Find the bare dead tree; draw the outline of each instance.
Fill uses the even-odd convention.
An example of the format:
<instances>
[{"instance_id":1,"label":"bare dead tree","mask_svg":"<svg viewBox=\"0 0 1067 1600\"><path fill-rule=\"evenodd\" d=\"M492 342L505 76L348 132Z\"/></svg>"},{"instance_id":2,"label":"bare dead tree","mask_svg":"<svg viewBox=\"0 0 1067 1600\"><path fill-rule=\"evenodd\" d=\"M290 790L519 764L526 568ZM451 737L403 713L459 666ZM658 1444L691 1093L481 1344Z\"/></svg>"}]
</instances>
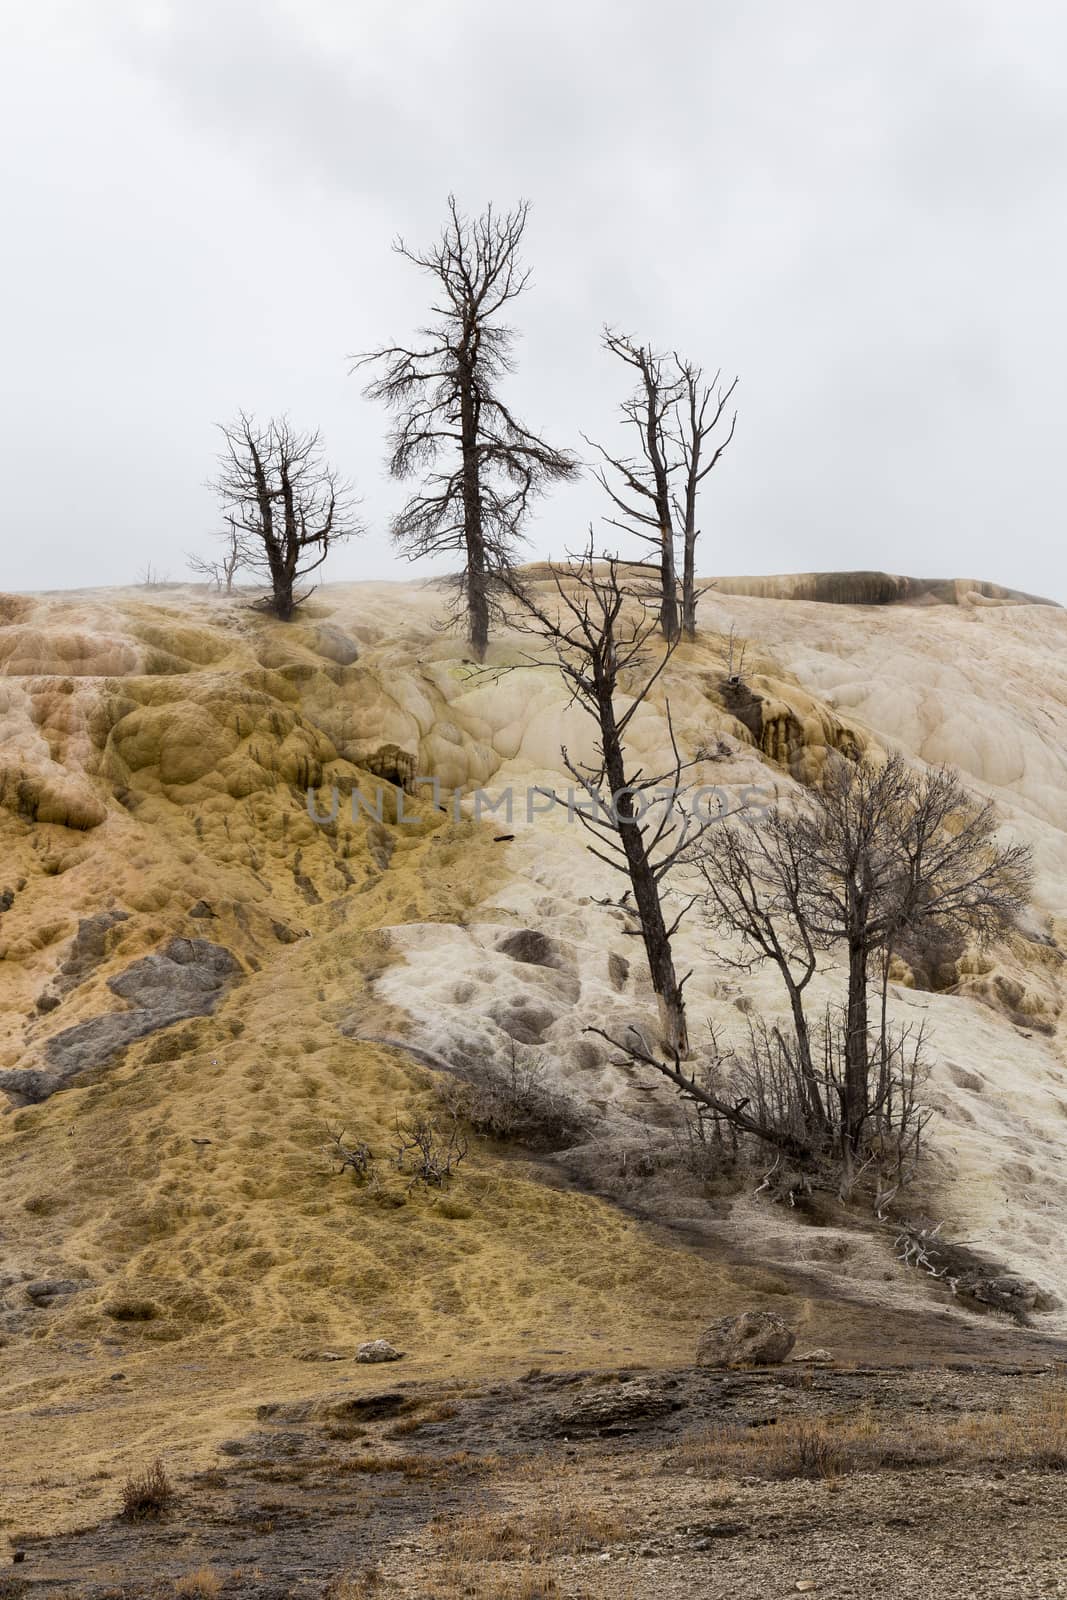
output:
<instances>
[{"instance_id":1,"label":"bare dead tree","mask_svg":"<svg viewBox=\"0 0 1067 1600\"><path fill-rule=\"evenodd\" d=\"M633 371L634 391L621 405L623 419L638 442L635 455L612 455L603 445L587 440L603 460L595 475L619 515L607 518L608 524L633 534L654 548L654 559L642 564L656 570L660 628L666 641L676 641L679 631L672 474L678 464L671 459L670 420L683 394L680 378L667 372L665 358L632 338L605 327L604 347Z\"/></svg>"},{"instance_id":2,"label":"bare dead tree","mask_svg":"<svg viewBox=\"0 0 1067 1600\"><path fill-rule=\"evenodd\" d=\"M746 638L741 640L739 650L737 646L736 625L731 623L728 639L728 647L726 655L726 667L727 683L732 686L736 686L741 683L744 672L744 665L748 642Z\"/></svg>"},{"instance_id":3,"label":"bare dead tree","mask_svg":"<svg viewBox=\"0 0 1067 1600\"><path fill-rule=\"evenodd\" d=\"M583 763L562 750L564 767L589 802L576 809L577 818L596 840L588 846L595 856L628 876L634 904L631 911L626 896L620 904L632 917L644 945L653 987L658 999L665 1047L683 1058L689 1053L683 990L689 974L677 977L671 941L693 900L688 898L673 918L663 909L668 876L719 817L701 817L685 805L684 771L694 763L682 760L675 737L668 701L665 710L673 760L666 770L649 775L633 764L624 743L631 723L670 660L678 638L652 646L660 621L647 599L628 593L620 577L621 565L615 556L594 560L592 545L569 566L552 566L554 598L545 604L518 581L509 585L521 611L516 626L549 642L573 699L594 719L598 732L595 763ZM623 692L629 699L624 709L617 701Z\"/></svg>"},{"instance_id":4,"label":"bare dead tree","mask_svg":"<svg viewBox=\"0 0 1067 1600\"><path fill-rule=\"evenodd\" d=\"M499 381L513 367L514 330L500 320L501 312L527 288L530 275L518 259L529 210L526 202L501 215L491 205L475 221L464 216L450 195L448 219L439 241L427 251L412 251L399 239L394 250L436 280L433 320L417 345L388 347L356 358L355 367L378 366L382 372L364 390L369 398L382 401L397 417L391 436L390 472L400 480L425 471L423 488L407 502L393 523L393 539L411 560L456 551L464 558L459 586L475 657L484 660L499 577L512 568L530 502L551 483L575 478L580 468L575 456L551 446L519 422L497 392Z\"/></svg>"},{"instance_id":5,"label":"bare dead tree","mask_svg":"<svg viewBox=\"0 0 1067 1600\"><path fill-rule=\"evenodd\" d=\"M269 607L279 619L287 622L312 590L297 591L302 580L321 566L335 545L363 531L355 515L352 491L324 459L319 432L299 432L284 416L261 425L242 411L235 422L220 427L225 445L219 456L219 472L211 484L222 503L230 531L240 552L240 563L265 577L270 585Z\"/></svg>"},{"instance_id":6,"label":"bare dead tree","mask_svg":"<svg viewBox=\"0 0 1067 1600\"><path fill-rule=\"evenodd\" d=\"M231 516L227 521L227 527L219 536L222 546L219 556L215 558L193 554L187 555L187 564L190 570L212 582L220 594L231 595L236 576L245 560L238 529L234 520Z\"/></svg>"},{"instance_id":7,"label":"bare dead tree","mask_svg":"<svg viewBox=\"0 0 1067 1600\"><path fill-rule=\"evenodd\" d=\"M604 346L633 370L635 390L621 405L622 416L638 443L634 455L613 455L601 445L589 440L603 461L596 474L618 515L605 520L652 545L655 555L646 565L656 570L661 628L666 639L674 639L679 633L679 589L681 597L681 627L688 639L695 638L697 601L696 552L700 487L731 442L736 424L736 410L723 437L713 443L738 381L736 377L723 389L719 373L706 385L700 367L674 353L672 361L628 336L605 329ZM683 571L679 587L675 547L680 535L683 552Z\"/></svg>"},{"instance_id":8,"label":"bare dead tree","mask_svg":"<svg viewBox=\"0 0 1067 1600\"><path fill-rule=\"evenodd\" d=\"M683 559L681 619L683 633L689 641L695 638L698 595L696 579L696 547L700 532L698 525L699 494L702 483L718 463L734 436L738 412L734 410L725 433L714 443L715 436L738 382L737 376L724 388L720 386L720 371L705 385L701 368L675 354L674 359L679 377L680 395L674 407L671 428L681 459L682 489L675 505L681 528Z\"/></svg>"},{"instance_id":9,"label":"bare dead tree","mask_svg":"<svg viewBox=\"0 0 1067 1600\"><path fill-rule=\"evenodd\" d=\"M138 572L138 581L143 587L150 588L165 587L170 581L169 574L159 572L150 561Z\"/></svg>"},{"instance_id":10,"label":"bare dead tree","mask_svg":"<svg viewBox=\"0 0 1067 1600\"><path fill-rule=\"evenodd\" d=\"M877 1208L884 1209L914 1167L929 1115L920 1102L926 1072L924 1030L890 1026L887 1015L888 964L895 943L907 932L931 931L985 941L1008 928L1030 895L1031 863L1026 846L997 844L993 806L972 804L957 773L945 768L919 773L895 754L883 762L834 762L819 787L794 811L778 806L757 822L704 831L696 856L706 884L705 905L712 924L739 937L740 955L721 958L742 971L769 961L777 968L790 1003L790 1025L761 1019L750 1025L748 1047L723 1052L713 1032L710 1050L689 1070L674 1053L659 1058L631 1035L612 1041L632 1064L650 1066L674 1084L684 1099L801 1163L834 1159L845 1195L869 1168L875 1176ZM821 955L843 946L847 961L846 1002L810 1022L805 996ZM868 1025L871 957L879 958L881 1017L877 1031Z\"/></svg>"},{"instance_id":11,"label":"bare dead tree","mask_svg":"<svg viewBox=\"0 0 1067 1600\"><path fill-rule=\"evenodd\" d=\"M769 960L776 966L788 998L793 1027L792 1051L781 1064L788 1069L805 1115L806 1134L816 1150L827 1143L832 1116L825 1103L804 1003L804 994L816 972L819 952L827 947L827 941L816 937L804 912L804 897L807 867L781 810L775 807L759 826L728 825L708 834L701 844L699 864L706 888L705 909L711 923L739 935L743 954L730 964L745 972ZM764 1034L761 1053L754 1037L752 1054L768 1061L785 1048L780 1036L774 1041ZM720 950L719 960L730 961Z\"/></svg>"},{"instance_id":12,"label":"bare dead tree","mask_svg":"<svg viewBox=\"0 0 1067 1600\"><path fill-rule=\"evenodd\" d=\"M812 804L776 825L788 835L804 871L800 900L801 914L814 939L842 941L847 957L846 1062L843 1107L844 1138L854 1153L860 1147L871 1108L872 1062L868 995L872 957L882 951L887 961L900 935L921 929L957 932L984 943L1009 927L1029 898L1032 876L1030 851L1023 845L998 846L993 803L972 804L957 773L946 766L918 773L897 753L878 766L871 759L855 763L839 758L829 763L822 785L811 794Z\"/></svg>"}]
</instances>

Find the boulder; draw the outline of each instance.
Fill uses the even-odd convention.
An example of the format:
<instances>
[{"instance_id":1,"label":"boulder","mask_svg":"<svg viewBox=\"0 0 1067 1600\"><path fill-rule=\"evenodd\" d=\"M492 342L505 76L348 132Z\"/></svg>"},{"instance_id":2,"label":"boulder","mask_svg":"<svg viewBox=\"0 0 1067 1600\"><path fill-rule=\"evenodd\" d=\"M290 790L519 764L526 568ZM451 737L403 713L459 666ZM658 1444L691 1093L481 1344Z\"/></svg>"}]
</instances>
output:
<instances>
[{"instance_id":1,"label":"boulder","mask_svg":"<svg viewBox=\"0 0 1067 1600\"><path fill-rule=\"evenodd\" d=\"M39 1279L25 1283L25 1291L32 1304L42 1309L50 1308L57 1300L66 1298L86 1287L86 1283L73 1280L53 1279Z\"/></svg>"},{"instance_id":2,"label":"boulder","mask_svg":"<svg viewBox=\"0 0 1067 1600\"><path fill-rule=\"evenodd\" d=\"M402 1353L386 1340L380 1339L359 1345L356 1356L357 1363L373 1363L394 1361L402 1358Z\"/></svg>"},{"instance_id":3,"label":"boulder","mask_svg":"<svg viewBox=\"0 0 1067 1600\"><path fill-rule=\"evenodd\" d=\"M717 1367L779 1364L787 1358L795 1342L795 1334L780 1317L770 1312L748 1311L739 1316L720 1319L709 1326L699 1340L696 1356L697 1365Z\"/></svg>"}]
</instances>

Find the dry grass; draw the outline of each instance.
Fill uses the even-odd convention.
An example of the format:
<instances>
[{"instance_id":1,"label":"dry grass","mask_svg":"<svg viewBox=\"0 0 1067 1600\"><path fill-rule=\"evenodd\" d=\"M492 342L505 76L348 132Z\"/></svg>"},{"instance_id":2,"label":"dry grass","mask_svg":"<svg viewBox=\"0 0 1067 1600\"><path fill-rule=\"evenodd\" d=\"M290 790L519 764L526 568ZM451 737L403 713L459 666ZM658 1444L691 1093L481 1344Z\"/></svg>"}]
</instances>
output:
<instances>
[{"instance_id":1,"label":"dry grass","mask_svg":"<svg viewBox=\"0 0 1067 1600\"><path fill-rule=\"evenodd\" d=\"M467 1563L447 1560L437 1573L427 1579L426 1600L455 1600L460 1595L466 1600L563 1600L564 1593L547 1565L540 1561L523 1561L519 1564L492 1568L473 1566Z\"/></svg>"},{"instance_id":2,"label":"dry grass","mask_svg":"<svg viewBox=\"0 0 1067 1600\"><path fill-rule=\"evenodd\" d=\"M973 1467L990 1464L1067 1471L1067 1388L1047 1386L1020 1411L976 1413L948 1421L914 1421L908 1426L879 1419L869 1412L826 1418L791 1418L768 1427L714 1429L675 1453L670 1466L714 1477L755 1475L771 1479L810 1478L831 1479L855 1472L944 1466Z\"/></svg>"},{"instance_id":3,"label":"dry grass","mask_svg":"<svg viewBox=\"0 0 1067 1600\"><path fill-rule=\"evenodd\" d=\"M139 1473L129 1475L124 1481L122 1493L122 1516L131 1521L140 1521L159 1517L167 1510L174 1498L174 1488L162 1460L157 1457L151 1465Z\"/></svg>"},{"instance_id":4,"label":"dry grass","mask_svg":"<svg viewBox=\"0 0 1067 1600\"><path fill-rule=\"evenodd\" d=\"M406 1437L416 1432L426 1425L450 1420L458 1414L459 1406L450 1402L440 1402L428 1408L419 1415L402 1419L386 1431L385 1437L392 1439Z\"/></svg>"},{"instance_id":5,"label":"dry grass","mask_svg":"<svg viewBox=\"0 0 1067 1600\"><path fill-rule=\"evenodd\" d=\"M1022 1465L1048 1470L1067 1470L1067 1388L1050 1385L1043 1389L1030 1405L1018 1412L981 1414L965 1417L941 1430L958 1451L952 1458L965 1462Z\"/></svg>"},{"instance_id":6,"label":"dry grass","mask_svg":"<svg viewBox=\"0 0 1067 1600\"><path fill-rule=\"evenodd\" d=\"M490 1472L500 1464L496 1456L478 1456L466 1451L459 1451L443 1456L411 1454L390 1454L367 1451L332 1463L335 1472L373 1475L399 1473L408 1481L416 1481L453 1473L468 1474Z\"/></svg>"},{"instance_id":7,"label":"dry grass","mask_svg":"<svg viewBox=\"0 0 1067 1600\"><path fill-rule=\"evenodd\" d=\"M330 1584L325 1592L324 1600L378 1600L383 1591L383 1579L380 1567L372 1567L359 1574L345 1574Z\"/></svg>"},{"instance_id":8,"label":"dry grass","mask_svg":"<svg viewBox=\"0 0 1067 1600\"><path fill-rule=\"evenodd\" d=\"M484 1510L459 1518L436 1518L429 1529L441 1556L472 1567L487 1562L522 1558L542 1561L551 1556L596 1550L622 1532L622 1524L617 1514L569 1496L550 1505L525 1509L520 1513L496 1513Z\"/></svg>"},{"instance_id":9,"label":"dry grass","mask_svg":"<svg viewBox=\"0 0 1067 1600\"><path fill-rule=\"evenodd\" d=\"M183 1597L183 1600L214 1600L222 1593L223 1585L221 1577L209 1566L202 1566L177 1579L174 1586L176 1596Z\"/></svg>"}]
</instances>

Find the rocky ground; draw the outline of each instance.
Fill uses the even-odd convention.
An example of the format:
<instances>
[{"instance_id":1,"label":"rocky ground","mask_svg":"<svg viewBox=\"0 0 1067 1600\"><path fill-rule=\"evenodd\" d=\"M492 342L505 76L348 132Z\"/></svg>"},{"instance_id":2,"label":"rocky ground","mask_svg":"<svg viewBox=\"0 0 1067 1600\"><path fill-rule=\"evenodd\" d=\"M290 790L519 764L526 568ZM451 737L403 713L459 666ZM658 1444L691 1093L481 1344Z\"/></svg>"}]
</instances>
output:
<instances>
[{"instance_id":1,"label":"rocky ground","mask_svg":"<svg viewBox=\"0 0 1067 1600\"><path fill-rule=\"evenodd\" d=\"M116 1516L69 1535L47 1540L12 1532L12 1556L0 1595L122 1600L175 1595L282 1597L515 1600L697 1596L751 1600L810 1591L827 1597L910 1596L1043 1596L1067 1594L1067 1363L1063 1352L1024 1343L1016 1364L850 1369L813 1359L746 1371L539 1372L492 1385L389 1382L400 1368L360 1369L339 1365L336 1391L317 1402L264 1402L250 1432L222 1444L216 1468L179 1482L159 1514L132 1521L119 1514L123 1485L115 1483Z\"/></svg>"}]
</instances>

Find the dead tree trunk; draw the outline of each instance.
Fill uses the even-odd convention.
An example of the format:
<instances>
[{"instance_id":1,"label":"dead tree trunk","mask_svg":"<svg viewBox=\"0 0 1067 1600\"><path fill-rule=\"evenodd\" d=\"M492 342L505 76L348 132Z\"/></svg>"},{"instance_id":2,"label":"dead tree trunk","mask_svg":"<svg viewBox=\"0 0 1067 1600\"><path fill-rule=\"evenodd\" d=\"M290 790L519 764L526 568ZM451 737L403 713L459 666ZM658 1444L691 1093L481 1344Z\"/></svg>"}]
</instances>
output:
<instances>
[{"instance_id":1,"label":"dead tree trunk","mask_svg":"<svg viewBox=\"0 0 1067 1600\"><path fill-rule=\"evenodd\" d=\"M488 646L490 617L489 596L489 576L483 532L483 515L479 461L479 406L476 381L472 361L466 360L460 364L459 377L460 395L463 524L465 553L464 575L472 652L478 661L484 661Z\"/></svg>"},{"instance_id":2,"label":"dead tree trunk","mask_svg":"<svg viewBox=\"0 0 1067 1600\"><path fill-rule=\"evenodd\" d=\"M634 902L633 916L642 940L659 1008L664 1048L677 1059L687 1056L690 1050L683 993L688 974L678 977L671 941L692 901L670 919L664 905L668 876L717 818L700 819L685 804L684 763L675 743L668 702L664 708L674 761L669 770L650 775L629 766L625 740L629 724L669 661L677 640L669 640L652 663L649 645L661 625L656 597L629 595L621 586L618 561L611 557L595 563L591 548L571 567L552 568L556 605L539 601L530 589L514 583L510 589L521 611L516 626L550 643L567 687L597 726L599 766L577 762L563 749L564 766L591 804L574 813L596 840L588 846L596 857L627 876ZM620 713L615 700L621 679L626 676L629 706ZM651 815L652 800L667 795L658 819Z\"/></svg>"},{"instance_id":3,"label":"dead tree trunk","mask_svg":"<svg viewBox=\"0 0 1067 1600\"><path fill-rule=\"evenodd\" d=\"M859 1149L869 1109L870 1048L868 1004L868 949L862 939L850 939L848 947L848 975L846 1023L843 1123L843 1137L853 1154Z\"/></svg>"},{"instance_id":4,"label":"dead tree trunk","mask_svg":"<svg viewBox=\"0 0 1067 1600\"><path fill-rule=\"evenodd\" d=\"M683 555L682 598L682 631L689 641L695 640L698 596L696 576L696 546L700 531L698 525L698 496L701 483L714 468L733 438L737 417L735 410L725 437L707 454L707 442L712 438L738 383L736 376L726 389L719 388L719 372L705 387L700 368L674 355L679 374L680 395L674 410L672 429L674 439L681 456L683 491L677 508L682 526Z\"/></svg>"},{"instance_id":5,"label":"dead tree trunk","mask_svg":"<svg viewBox=\"0 0 1067 1600\"><path fill-rule=\"evenodd\" d=\"M597 685L596 699L607 788L618 820L618 836L623 850L653 987L659 1006L665 1049L683 1059L690 1053L683 995L683 983L678 980L656 872L649 854L625 768L623 745L614 709L614 683L601 680Z\"/></svg>"},{"instance_id":6,"label":"dead tree trunk","mask_svg":"<svg viewBox=\"0 0 1067 1600\"><path fill-rule=\"evenodd\" d=\"M679 636L678 597L671 477L673 469L669 457L668 419L682 393L678 381L665 378L664 358L629 337L605 329L604 346L632 369L636 390L621 405L622 415L639 442L639 454L633 457L617 456L590 440L604 463L596 475L620 517L608 517L609 524L632 534L653 547L651 557L643 564L656 573L655 595L662 634L672 644Z\"/></svg>"}]
</instances>

